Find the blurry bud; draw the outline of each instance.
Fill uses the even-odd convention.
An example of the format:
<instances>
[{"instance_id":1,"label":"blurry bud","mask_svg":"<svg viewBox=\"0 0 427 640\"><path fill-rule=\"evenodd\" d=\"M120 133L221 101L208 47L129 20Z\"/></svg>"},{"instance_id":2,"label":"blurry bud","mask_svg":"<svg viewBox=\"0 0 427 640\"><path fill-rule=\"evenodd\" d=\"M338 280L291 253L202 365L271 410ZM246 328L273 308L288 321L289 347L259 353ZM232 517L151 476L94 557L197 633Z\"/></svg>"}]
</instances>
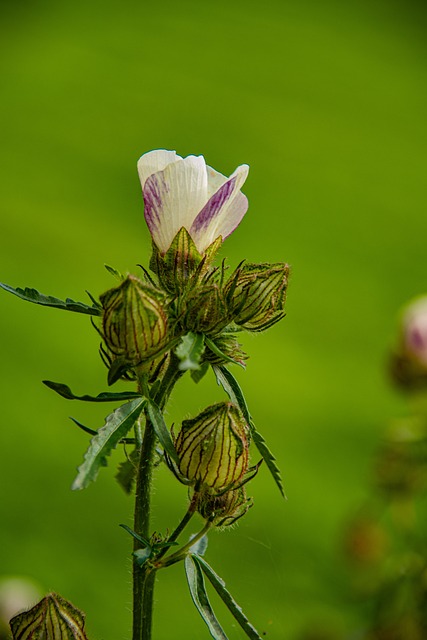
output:
<instances>
[{"instance_id":1,"label":"blurry bud","mask_svg":"<svg viewBox=\"0 0 427 640\"><path fill-rule=\"evenodd\" d=\"M424 425L416 420L407 419L396 422L390 431L387 438L383 443L377 455L375 470L375 480L377 485L382 491L396 495L405 496L424 490L427 479L427 441Z\"/></svg>"},{"instance_id":2,"label":"blurry bud","mask_svg":"<svg viewBox=\"0 0 427 640\"><path fill-rule=\"evenodd\" d=\"M40 602L31 609L20 614L11 619L10 624L12 632L13 640L25 640L28 638L34 638L34 640L88 640L84 630L84 614L59 595L52 593L43 598Z\"/></svg>"},{"instance_id":3,"label":"blurry bud","mask_svg":"<svg viewBox=\"0 0 427 640\"><path fill-rule=\"evenodd\" d=\"M233 317L235 323L250 331L260 331L268 328L284 317L284 309L289 272L289 266L284 263L266 264L245 264L237 270L227 283L226 288L226 294Z\"/></svg>"},{"instance_id":4,"label":"blurry bud","mask_svg":"<svg viewBox=\"0 0 427 640\"><path fill-rule=\"evenodd\" d=\"M112 362L117 366L122 364L124 368L138 365L144 362L148 363L163 352L167 347L169 339L167 318L165 309L166 303L166 297L164 293L151 285L144 283L135 276L129 275L119 286L104 293L100 298L103 308L103 337L109 351L113 356Z\"/></svg>"},{"instance_id":5,"label":"blurry bud","mask_svg":"<svg viewBox=\"0 0 427 640\"><path fill-rule=\"evenodd\" d=\"M378 564L384 557L387 550L387 536L384 530L375 519L368 514L362 514L351 522L347 528L344 539L344 549L347 556L351 561L365 566Z\"/></svg>"},{"instance_id":6,"label":"blurry bud","mask_svg":"<svg viewBox=\"0 0 427 640\"><path fill-rule=\"evenodd\" d=\"M180 293L204 275L222 243L222 239L219 237L207 248L203 254L199 252L193 240L187 230L183 226L176 235L169 248L163 256L155 244L153 244L153 253L150 262L150 267L154 273L158 276L161 286L168 292L174 295Z\"/></svg>"},{"instance_id":7,"label":"blurry bud","mask_svg":"<svg viewBox=\"0 0 427 640\"><path fill-rule=\"evenodd\" d=\"M228 309L221 291L217 284L196 288L185 297L185 309L182 323L184 332L191 331L195 333L214 334L221 332L230 321L228 314Z\"/></svg>"},{"instance_id":8,"label":"blurry bud","mask_svg":"<svg viewBox=\"0 0 427 640\"><path fill-rule=\"evenodd\" d=\"M404 309L401 317L397 347L391 358L391 373L394 380L399 386L408 389L427 388L427 295L414 300Z\"/></svg>"},{"instance_id":9,"label":"blurry bud","mask_svg":"<svg viewBox=\"0 0 427 640\"><path fill-rule=\"evenodd\" d=\"M245 362L248 357L241 347L241 346L234 335L224 333L214 339L214 343L218 350L215 354L207 345L202 358L202 362L207 362L212 365L222 365L227 364L229 358L242 366L245 366ZM221 356L220 353L224 355L225 357Z\"/></svg>"},{"instance_id":10,"label":"blurry bud","mask_svg":"<svg viewBox=\"0 0 427 640\"><path fill-rule=\"evenodd\" d=\"M218 527L225 527L233 524L246 513L253 504L252 498L247 498L243 486L237 489L228 491L220 495L215 495L208 491L202 492L198 501L197 510L203 518L211 522Z\"/></svg>"},{"instance_id":11,"label":"blurry bud","mask_svg":"<svg viewBox=\"0 0 427 640\"><path fill-rule=\"evenodd\" d=\"M198 489L209 487L217 491L235 486L242 479L248 468L249 455L248 450L248 429L244 419L239 409L231 403L224 402L209 407L194 419L183 421L182 426L175 443L176 449L180 460L179 471L187 480L196 485Z\"/></svg>"}]
</instances>

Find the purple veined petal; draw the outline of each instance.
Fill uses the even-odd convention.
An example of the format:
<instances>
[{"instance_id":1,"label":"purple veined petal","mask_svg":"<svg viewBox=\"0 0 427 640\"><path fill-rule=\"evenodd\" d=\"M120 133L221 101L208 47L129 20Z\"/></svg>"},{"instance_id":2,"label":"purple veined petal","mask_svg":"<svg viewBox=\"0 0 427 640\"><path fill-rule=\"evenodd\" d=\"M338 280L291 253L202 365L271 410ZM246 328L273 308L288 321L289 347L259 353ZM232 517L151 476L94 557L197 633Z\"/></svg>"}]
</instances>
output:
<instances>
[{"instance_id":1,"label":"purple veined petal","mask_svg":"<svg viewBox=\"0 0 427 640\"><path fill-rule=\"evenodd\" d=\"M241 221L247 210L248 206L247 198L239 191L247 177L249 169L248 165L241 165L211 197L195 219L190 229L190 233L199 251L203 252L215 239L221 235L223 239L229 236L235 229Z\"/></svg>"},{"instance_id":2,"label":"purple veined petal","mask_svg":"<svg viewBox=\"0 0 427 640\"><path fill-rule=\"evenodd\" d=\"M137 167L142 189L144 187L145 183L149 176L165 169L167 165L181 159L181 156L177 155L175 151L174 151L160 149L151 151L141 156L138 161Z\"/></svg>"},{"instance_id":3,"label":"purple veined petal","mask_svg":"<svg viewBox=\"0 0 427 640\"><path fill-rule=\"evenodd\" d=\"M174 237L182 226L189 230L194 220L207 201L207 179L206 164L203 156L189 156L167 165L165 169L148 177L143 188L144 206L144 215L152 237L159 250L163 253L168 249Z\"/></svg>"},{"instance_id":4,"label":"purple veined petal","mask_svg":"<svg viewBox=\"0 0 427 640\"><path fill-rule=\"evenodd\" d=\"M207 165L208 190L208 199L224 184L228 181L229 178Z\"/></svg>"}]
</instances>

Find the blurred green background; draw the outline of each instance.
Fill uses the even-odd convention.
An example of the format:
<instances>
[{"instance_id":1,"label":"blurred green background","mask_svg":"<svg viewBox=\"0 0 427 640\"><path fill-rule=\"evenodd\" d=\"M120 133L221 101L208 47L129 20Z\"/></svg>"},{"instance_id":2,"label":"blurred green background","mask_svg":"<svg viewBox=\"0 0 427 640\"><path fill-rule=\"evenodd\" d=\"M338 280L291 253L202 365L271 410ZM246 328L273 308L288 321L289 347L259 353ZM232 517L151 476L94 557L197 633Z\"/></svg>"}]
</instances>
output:
<instances>
[{"instance_id":1,"label":"blurred green background","mask_svg":"<svg viewBox=\"0 0 427 640\"><path fill-rule=\"evenodd\" d=\"M203 154L209 164L227 175L244 161L252 167L244 190L251 204L245 220L221 250L233 267L244 257L251 261L287 261L293 266L286 319L267 333L243 338L251 357L246 372L236 371L258 425L279 460L289 501L283 501L264 467L250 487L256 504L235 530L211 536L208 558L261 633L271 640L291 639L311 620L350 628L357 623L357 609L347 601L347 575L340 558L341 529L367 492L372 454L388 418L406 412L403 400L391 390L383 369L400 305L426 289L426 240L427 64L426 15L422 3L387 0L350 2L304 0L139 2L24 1L1 4L1 162L0 279L14 286L32 286L47 294L86 300L85 288L96 296L114 284L102 264L137 272L136 264L149 262L150 242L143 216L136 162L140 154L155 148L175 149L182 155ZM121 452L88 490L72 494L70 486L88 440L69 420L70 415L93 427L100 426L109 408L65 401L40 384L43 378L68 383L76 393L97 393L106 389L106 371L98 356L98 338L87 317L26 304L4 292L0 294L0 332L2 415L0 437L0 574L32 575L47 590L56 590L87 612L88 637L109 640L130 637L131 578L130 541L118 523L131 524L132 502L113 480ZM158 576L155 638L202 639L209 635L191 604L181 564ZM174 525L186 506L186 490L163 468L157 474L154 527L161 530ZM169 420L178 422L224 396L209 376L198 386L185 379L169 405ZM231 640L245 637L216 598L211 598Z\"/></svg>"}]
</instances>

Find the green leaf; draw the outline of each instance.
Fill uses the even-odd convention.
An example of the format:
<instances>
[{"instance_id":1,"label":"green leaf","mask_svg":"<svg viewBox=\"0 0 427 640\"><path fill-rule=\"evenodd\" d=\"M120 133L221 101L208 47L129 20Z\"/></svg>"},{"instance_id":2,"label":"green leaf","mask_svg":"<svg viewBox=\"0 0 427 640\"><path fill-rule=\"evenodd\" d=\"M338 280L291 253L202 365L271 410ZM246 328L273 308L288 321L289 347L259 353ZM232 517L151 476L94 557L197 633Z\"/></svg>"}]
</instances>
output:
<instances>
[{"instance_id":1,"label":"green leaf","mask_svg":"<svg viewBox=\"0 0 427 640\"><path fill-rule=\"evenodd\" d=\"M141 549L137 549L134 553L133 551L133 555L136 559L136 562L140 567L152 556L153 550L151 546L147 546L147 547Z\"/></svg>"},{"instance_id":2,"label":"green leaf","mask_svg":"<svg viewBox=\"0 0 427 640\"><path fill-rule=\"evenodd\" d=\"M175 351L176 354L180 360L179 369L183 371L189 370L194 371L200 369L200 360L204 350L204 338L203 334L190 332L182 337L180 342Z\"/></svg>"},{"instance_id":3,"label":"green leaf","mask_svg":"<svg viewBox=\"0 0 427 640\"><path fill-rule=\"evenodd\" d=\"M86 305L85 303L77 302L69 298L64 301L61 300L52 296L47 296L38 292L36 289L30 288L14 288L9 285L0 282L0 287L26 301L42 305L66 310L90 315L99 316L101 315L102 311L99 307Z\"/></svg>"},{"instance_id":4,"label":"green leaf","mask_svg":"<svg viewBox=\"0 0 427 640\"><path fill-rule=\"evenodd\" d=\"M208 537L209 536L205 535L203 537L196 541L194 545L190 547L190 550L189 550L191 554L195 554L199 556L204 556L208 546Z\"/></svg>"},{"instance_id":5,"label":"green leaf","mask_svg":"<svg viewBox=\"0 0 427 640\"><path fill-rule=\"evenodd\" d=\"M139 458L139 453L138 449L134 449L126 460L119 463L117 472L115 476L116 480L125 492L128 495L132 493L136 477Z\"/></svg>"},{"instance_id":6,"label":"green leaf","mask_svg":"<svg viewBox=\"0 0 427 640\"><path fill-rule=\"evenodd\" d=\"M258 450L266 464L283 497L286 499L283 483L280 470L276 463L276 459L275 457L269 448L265 440L261 434L256 428L254 423L251 419L250 425L251 433L254 442Z\"/></svg>"},{"instance_id":7,"label":"green leaf","mask_svg":"<svg viewBox=\"0 0 427 640\"><path fill-rule=\"evenodd\" d=\"M10 622L13 640L26 640L30 638L33 640L41 640L45 639L54 640L88 640L84 630L85 618L84 614L61 596L54 593L50 593L37 604L29 610L21 613L13 617Z\"/></svg>"},{"instance_id":8,"label":"green leaf","mask_svg":"<svg viewBox=\"0 0 427 640\"><path fill-rule=\"evenodd\" d=\"M129 431L139 416L146 403L146 399L141 397L133 400L121 406L108 416L104 425L91 440L90 445L85 455L83 464L79 467L77 476L72 486L72 490L79 490L87 487L91 482L95 481L101 466L107 466L107 458L120 441Z\"/></svg>"},{"instance_id":9,"label":"green leaf","mask_svg":"<svg viewBox=\"0 0 427 640\"><path fill-rule=\"evenodd\" d=\"M233 375L227 368L223 366L214 365L212 367L216 377L218 385L222 386L233 403L239 407L246 421L249 425L251 421L251 417L249 411L242 389Z\"/></svg>"},{"instance_id":10,"label":"green leaf","mask_svg":"<svg viewBox=\"0 0 427 640\"><path fill-rule=\"evenodd\" d=\"M154 402L150 401L147 404L147 413L159 440L161 444L171 459L179 466L179 459L174 444L159 407Z\"/></svg>"},{"instance_id":11,"label":"green leaf","mask_svg":"<svg viewBox=\"0 0 427 640\"><path fill-rule=\"evenodd\" d=\"M193 556L193 559L197 566L203 571L210 582L229 610L241 627L247 636L252 640L262 640L261 636L249 621L243 612L241 608L236 602L226 588L225 583L214 571L206 561L199 556Z\"/></svg>"},{"instance_id":12,"label":"green leaf","mask_svg":"<svg viewBox=\"0 0 427 640\"><path fill-rule=\"evenodd\" d=\"M192 599L202 618L206 624L212 637L216 640L228 640L228 639L217 619L210 604L206 591L204 581L203 574L195 556L188 555L185 559L185 567L186 575Z\"/></svg>"},{"instance_id":13,"label":"green leaf","mask_svg":"<svg viewBox=\"0 0 427 640\"><path fill-rule=\"evenodd\" d=\"M138 534L125 524L120 524L118 525L122 528L133 537L138 541L144 545L144 547L148 547L150 546L150 542L146 539L140 535Z\"/></svg>"},{"instance_id":14,"label":"green leaf","mask_svg":"<svg viewBox=\"0 0 427 640\"><path fill-rule=\"evenodd\" d=\"M104 266L108 272L121 282L122 281L125 279L124 277L119 271L112 267L106 264L104 264Z\"/></svg>"},{"instance_id":15,"label":"green leaf","mask_svg":"<svg viewBox=\"0 0 427 640\"><path fill-rule=\"evenodd\" d=\"M140 393L134 392L122 392L118 393L108 392L103 392L95 396L85 395L79 396L75 395L67 385L47 380L43 380L43 383L49 388L53 390L63 397L70 400L78 400L90 402L101 402L120 401L142 397Z\"/></svg>"},{"instance_id":16,"label":"green leaf","mask_svg":"<svg viewBox=\"0 0 427 640\"><path fill-rule=\"evenodd\" d=\"M250 428L253 440L258 450L265 462L282 496L286 498L280 470L277 465L275 457L268 447L264 438L256 428L249 411L243 392L234 376L226 367L222 366L213 365L213 369L217 380L218 385L222 386L228 395L231 401L239 407Z\"/></svg>"},{"instance_id":17,"label":"green leaf","mask_svg":"<svg viewBox=\"0 0 427 640\"><path fill-rule=\"evenodd\" d=\"M204 377L207 372L209 368L209 362L205 362L200 365L200 366L198 370L191 370L190 375L194 382L197 383Z\"/></svg>"}]
</instances>

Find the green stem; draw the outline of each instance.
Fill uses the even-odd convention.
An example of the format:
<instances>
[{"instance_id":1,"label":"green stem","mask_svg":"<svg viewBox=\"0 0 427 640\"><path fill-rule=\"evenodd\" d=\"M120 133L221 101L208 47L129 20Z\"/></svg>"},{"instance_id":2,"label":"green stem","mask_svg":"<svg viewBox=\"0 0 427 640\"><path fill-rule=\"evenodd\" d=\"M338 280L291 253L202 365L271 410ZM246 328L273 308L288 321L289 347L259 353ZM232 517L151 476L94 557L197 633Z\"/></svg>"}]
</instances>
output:
<instances>
[{"instance_id":1,"label":"green stem","mask_svg":"<svg viewBox=\"0 0 427 640\"><path fill-rule=\"evenodd\" d=\"M155 449L156 437L152 423L146 415L146 423L141 448L136 484L134 520L134 531L139 535L145 538L150 539L151 484L153 464ZM147 566L140 567L134 558L133 567L133 640L151 640L154 584L155 584L155 571ZM178 370L177 360L172 354L168 366L154 399L158 406L163 409L175 383L183 373ZM140 391L148 396L148 387L146 378L143 374L139 380ZM141 544L135 538L134 543L134 551L140 548Z\"/></svg>"},{"instance_id":2,"label":"green stem","mask_svg":"<svg viewBox=\"0 0 427 640\"><path fill-rule=\"evenodd\" d=\"M182 547L176 552L164 560L159 562L156 566L157 569L163 568L171 565L184 559L187 554L188 550L199 540L211 529L213 525L211 522L207 522L201 531L198 532L187 544Z\"/></svg>"},{"instance_id":3,"label":"green stem","mask_svg":"<svg viewBox=\"0 0 427 640\"><path fill-rule=\"evenodd\" d=\"M198 497L198 493L194 493L188 509L181 521L173 532L169 537L167 542L175 542L176 540L190 521L196 510ZM156 557L156 561L162 558L169 549L168 547L163 548Z\"/></svg>"}]
</instances>

